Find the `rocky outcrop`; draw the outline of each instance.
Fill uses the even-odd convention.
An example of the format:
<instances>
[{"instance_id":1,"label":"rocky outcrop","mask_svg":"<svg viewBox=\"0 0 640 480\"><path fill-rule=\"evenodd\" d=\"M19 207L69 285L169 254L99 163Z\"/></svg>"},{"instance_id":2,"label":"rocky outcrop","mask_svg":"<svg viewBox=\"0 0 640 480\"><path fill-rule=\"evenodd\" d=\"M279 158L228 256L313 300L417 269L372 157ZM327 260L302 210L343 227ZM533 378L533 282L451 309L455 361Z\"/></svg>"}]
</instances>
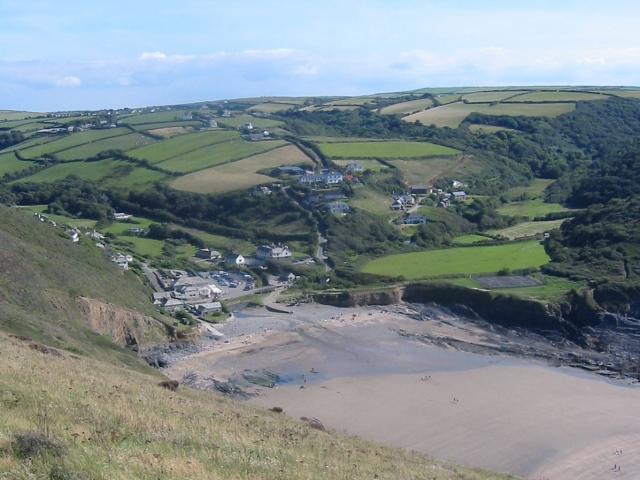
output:
<instances>
[{"instance_id":1,"label":"rocky outcrop","mask_svg":"<svg viewBox=\"0 0 640 480\"><path fill-rule=\"evenodd\" d=\"M138 346L143 342L143 338L153 331L160 329L158 321L151 317L132 310L98 300L85 297L78 297L77 303L85 321L92 330L97 333L110 336L116 344L129 347Z\"/></svg>"},{"instance_id":2,"label":"rocky outcrop","mask_svg":"<svg viewBox=\"0 0 640 480\"><path fill-rule=\"evenodd\" d=\"M403 299L404 287L397 287L393 288L362 291L347 291L319 293L314 296L314 300L320 303L344 308L367 305L390 305L398 303Z\"/></svg>"}]
</instances>

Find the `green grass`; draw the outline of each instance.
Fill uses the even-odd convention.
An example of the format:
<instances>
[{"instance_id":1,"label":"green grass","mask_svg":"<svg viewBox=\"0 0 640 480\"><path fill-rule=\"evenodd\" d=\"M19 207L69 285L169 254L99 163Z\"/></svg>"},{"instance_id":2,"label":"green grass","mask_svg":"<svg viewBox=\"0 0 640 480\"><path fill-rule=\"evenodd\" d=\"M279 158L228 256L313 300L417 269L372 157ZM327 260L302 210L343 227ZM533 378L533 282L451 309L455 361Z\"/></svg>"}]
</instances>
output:
<instances>
[{"instance_id":1,"label":"green grass","mask_svg":"<svg viewBox=\"0 0 640 480\"><path fill-rule=\"evenodd\" d=\"M129 251L135 255L147 258L158 257L162 256L162 251L164 246L164 242L165 241L141 237L127 236L119 236L113 243L116 245Z\"/></svg>"},{"instance_id":2,"label":"green grass","mask_svg":"<svg viewBox=\"0 0 640 480\"><path fill-rule=\"evenodd\" d=\"M485 102L489 103L502 101L508 98L524 92L523 91L505 90L500 91L496 91L476 92L463 95L461 99L471 102Z\"/></svg>"},{"instance_id":3,"label":"green grass","mask_svg":"<svg viewBox=\"0 0 640 480\"><path fill-rule=\"evenodd\" d=\"M498 236L504 237L511 240L531 236L538 235L560 227L560 225L567 219L561 219L559 220L529 222L525 222L506 228L498 230L492 230L486 233Z\"/></svg>"},{"instance_id":4,"label":"green grass","mask_svg":"<svg viewBox=\"0 0 640 480\"><path fill-rule=\"evenodd\" d=\"M38 145L41 145L60 139L56 137L40 136L34 136L27 139L20 143L4 149L0 151L0 153L5 153L10 151L14 151L24 149Z\"/></svg>"},{"instance_id":5,"label":"green grass","mask_svg":"<svg viewBox=\"0 0 640 480\"><path fill-rule=\"evenodd\" d=\"M146 131L163 128L174 127L191 127L202 126L202 122L198 121L175 121L169 122L148 123L136 125L131 125L131 127L138 131Z\"/></svg>"},{"instance_id":6,"label":"green grass","mask_svg":"<svg viewBox=\"0 0 640 480\"><path fill-rule=\"evenodd\" d=\"M147 188L156 182L160 182L167 179L172 178L163 173L145 168L136 167L130 164L126 164L115 168L110 172L109 176L103 179L104 183L111 186L125 188L134 190Z\"/></svg>"},{"instance_id":7,"label":"green grass","mask_svg":"<svg viewBox=\"0 0 640 480\"><path fill-rule=\"evenodd\" d=\"M100 140L62 151L56 154L56 157L61 160L65 160L84 159L93 157L101 152L109 150L117 150L126 151L152 143L154 141L147 136L135 133L131 133L126 135Z\"/></svg>"},{"instance_id":8,"label":"green grass","mask_svg":"<svg viewBox=\"0 0 640 480\"><path fill-rule=\"evenodd\" d=\"M481 242L491 241L491 238L484 236L476 234L468 234L464 235L458 236L453 239L453 244L464 245L469 245Z\"/></svg>"},{"instance_id":9,"label":"green grass","mask_svg":"<svg viewBox=\"0 0 640 480\"><path fill-rule=\"evenodd\" d=\"M109 225L110 226L100 228L100 233L110 233L116 235L126 235L128 229L133 228L138 228L147 229L151 223L155 223L152 220L142 217L133 216L130 222L118 222L116 221Z\"/></svg>"},{"instance_id":10,"label":"green grass","mask_svg":"<svg viewBox=\"0 0 640 480\"><path fill-rule=\"evenodd\" d=\"M183 173L193 172L199 170L237 160L259 153L285 145L286 142L279 140L252 142L239 139L235 140L211 145L159 163L158 166L166 170L174 172Z\"/></svg>"},{"instance_id":11,"label":"green grass","mask_svg":"<svg viewBox=\"0 0 640 480\"><path fill-rule=\"evenodd\" d=\"M249 122L256 128L271 128L285 125L282 121L256 117L246 114L235 116L229 118L221 117L215 118L219 125L234 128L238 128Z\"/></svg>"},{"instance_id":12,"label":"green grass","mask_svg":"<svg viewBox=\"0 0 640 480\"><path fill-rule=\"evenodd\" d=\"M387 106L380 109L380 114L408 114L429 108L433 105L433 101L429 97L424 99L420 99L402 102Z\"/></svg>"},{"instance_id":13,"label":"green grass","mask_svg":"<svg viewBox=\"0 0 640 480\"><path fill-rule=\"evenodd\" d=\"M61 151L107 138L128 134L130 130L123 128L108 129L92 130L64 135L51 142L25 149L20 148L20 154L27 158L38 158L45 154L54 154Z\"/></svg>"},{"instance_id":14,"label":"green grass","mask_svg":"<svg viewBox=\"0 0 640 480\"><path fill-rule=\"evenodd\" d=\"M531 181L529 185L513 187L505 192L505 196L511 199L515 199L524 195L527 195L531 199L541 198L544 194L545 189L556 180L550 179L540 179L536 178Z\"/></svg>"},{"instance_id":15,"label":"green grass","mask_svg":"<svg viewBox=\"0 0 640 480\"><path fill-rule=\"evenodd\" d=\"M516 131L516 130L505 127L491 125L477 124L469 124L469 130L475 133L483 133L487 134L494 133L502 131Z\"/></svg>"},{"instance_id":16,"label":"green grass","mask_svg":"<svg viewBox=\"0 0 640 480\"><path fill-rule=\"evenodd\" d=\"M20 179L16 183L31 182L41 183L46 182L53 182L64 179L70 175L75 175L85 180L95 181L101 179L109 174L115 167L123 165L128 165L126 162L107 159L94 162L69 162L56 164L50 167L40 171L31 176Z\"/></svg>"},{"instance_id":17,"label":"green grass","mask_svg":"<svg viewBox=\"0 0 640 480\"><path fill-rule=\"evenodd\" d=\"M119 119L120 123L134 126L138 126L142 124L150 124L167 122L182 121L185 110L171 110L169 111L165 111L149 113L136 114L129 116L124 116Z\"/></svg>"},{"instance_id":18,"label":"green grass","mask_svg":"<svg viewBox=\"0 0 640 480\"><path fill-rule=\"evenodd\" d=\"M389 167L375 159L359 159L357 163L361 164L364 170L370 170L374 172L378 172ZM342 167L347 167L353 160L335 160L334 163Z\"/></svg>"},{"instance_id":19,"label":"green grass","mask_svg":"<svg viewBox=\"0 0 640 480\"><path fill-rule=\"evenodd\" d=\"M371 261L364 266L363 272L382 275L401 276L409 280L441 276L461 274L467 275L497 272L505 268L512 270L531 268L536 268L548 263L549 259L542 245L536 241L528 241L492 246L461 247L385 256Z\"/></svg>"},{"instance_id":20,"label":"green grass","mask_svg":"<svg viewBox=\"0 0 640 480\"><path fill-rule=\"evenodd\" d=\"M538 198L532 200L508 203L498 208L498 212L503 215L512 216L517 216L526 217L532 219L538 216L543 216L547 214L552 213L567 211L568 209L557 203L544 203L543 199Z\"/></svg>"},{"instance_id":21,"label":"green grass","mask_svg":"<svg viewBox=\"0 0 640 480\"><path fill-rule=\"evenodd\" d=\"M59 215L46 213L47 205L31 205L29 206L22 206L18 207L18 211L27 212L30 214L36 213L42 213L61 226L67 225L73 228L94 229L97 223L95 220L87 219L80 219Z\"/></svg>"},{"instance_id":22,"label":"green grass","mask_svg":"<svg viewBox=\"0 0 640 480\"><path fill-rule=\"evenodd\" d=\"M458 150L444 146L434 144L427 142L415 142L389 141L387 142L364 142L342 143L330 143L320 144L319 147L323 154L332 158L398 158L407 157L411 158L435 156L452 156L458 154Z\"/></svg>"},{"instance_id":23,"label":"green grass","mask_svg":"<svg viewBox=\"0 0 640 480\"><path fill-rule=\"evenodd\" d=\"M7 173L11 173L18 172L34 165L32 162L18 160L13 152L8 152L0 154L0 177Z\"/></svg>"},{"instance_id":24,"label":"green grass","mask_svg":"<svg viewBox=\"0 0 640 480\"><path fill-rule=\"evenodd\" d=\"M293 104L279 103L266 102L266 103L257 104L249 108L248 111L257 111L265 113L274 113L282 111L289 110L297 106Z\"/></svg>"},{"instance_id":25,"label":"green grass","mask_svg":"<svg viewBox=\"0 0 640 480\"><path fill-rule=\"evenodd\" d=\"M564 295L574 289L579 289L587 285L585 282L576 282L564 278L545 275L538 275L539 279L543 282L540 286L525 287L502 289L497 289L492 291L506 293L542 301L553 302L561 300Z\"/></svg>"},{"instance_id":26,"label":"green grass","mask_svg":"<svg viewBox=\"0 0 640 480\"><path fill-rule=\"evenodd\" d=\"M359 187L354 188L354 194L350 202L350 205L355 208L361 209L378 216L388 218L398 215L390 209L391 203L391 196L372 189L366 186Z\"/></svg>"},{"instance_id":27,"label":"green grass","mask_svg":"<svg viewBox=\"0 0 640 480\"><path fill-rule=\"evenodd\" d=\"M171 225L174 227L186 231L205 242L208 247L218 250L227 251L236 250L243 255L250 255L254 254L256 250L256 246L244 240L209 233L204 231L191 228L188 228L176 225Z\"/></svg>"},{"instance_id":28,"label":"green grass","mask_svg":"<svg viewBox=\"0 0 640 480\"><path fill-rule=\"evenodd\" d=\"M547 102L554 101L561 102L578 101L601 100L606 100L609 95L586 92L576 92L560 91L558 92L548 91L542 92L531 92L516 96L506 101L509 102L520 102L524 101L531 102Z\"/></svg>"},{"instance_id":29,"label":"green grass","mask_svg":"<svg viewBox=\"0 0 640 480\"><path fill-rule=\"evenodd\" d=\"M36 117L42 116L42 113L30 112L19 111L5 110L0 110L0 120L5 120L9 121L26 119Z\"/></svg>"},{"instance_id":30,"label":"green grass","mask_svg":"<svg viewBox=\"0 0 640 480\"><path fill-rule=\"evenodd\" d=\"M147 146L130 151L129 154L133 157L149 161L151 163L157 163L201 149L210 145L240 138L239 133L237 132L214 130L182 135L155 143Z\"/></svg>"}]
</instances>

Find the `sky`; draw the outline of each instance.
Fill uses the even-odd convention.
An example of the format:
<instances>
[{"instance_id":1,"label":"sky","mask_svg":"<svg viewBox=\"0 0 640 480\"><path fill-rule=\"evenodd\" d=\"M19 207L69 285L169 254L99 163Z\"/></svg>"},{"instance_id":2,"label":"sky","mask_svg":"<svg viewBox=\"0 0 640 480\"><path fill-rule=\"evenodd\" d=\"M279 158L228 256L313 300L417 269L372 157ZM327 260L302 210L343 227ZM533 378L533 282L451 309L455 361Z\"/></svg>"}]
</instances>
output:
<instances>
[{"instance_id":1,"label":"sky","mask_svg":"<svg viewBox=\"0 0 640 480\"><path fill-rule=\"evenodd\" d=\"M583 85L640 85L640 37L637 33L640 1L544 0L226 0L126 0L93 1L59 0L0 0L0 109L44 111L147 106L255 96L354 95L440 86Z\"/></svg>"}]
</instances>

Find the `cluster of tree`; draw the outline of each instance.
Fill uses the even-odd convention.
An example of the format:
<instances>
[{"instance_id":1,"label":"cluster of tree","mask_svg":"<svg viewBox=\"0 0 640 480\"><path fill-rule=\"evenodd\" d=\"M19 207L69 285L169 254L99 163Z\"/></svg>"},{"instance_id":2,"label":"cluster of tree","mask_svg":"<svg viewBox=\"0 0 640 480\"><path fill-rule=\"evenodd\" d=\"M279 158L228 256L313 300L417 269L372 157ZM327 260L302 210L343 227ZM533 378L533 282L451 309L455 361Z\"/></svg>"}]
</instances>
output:
<instances>
[{"instance_id":1,"label":"cluster of tree","mask_svg":"<svg viewBox=\"0 0 640 480\"><path fill-rule=\"evenodd\" d=\"M10 147L19 143L24 140L24 136L21 131L12 130L8 132L4 132L0 133L0 150Z\"/></svg>"}]
</instances>

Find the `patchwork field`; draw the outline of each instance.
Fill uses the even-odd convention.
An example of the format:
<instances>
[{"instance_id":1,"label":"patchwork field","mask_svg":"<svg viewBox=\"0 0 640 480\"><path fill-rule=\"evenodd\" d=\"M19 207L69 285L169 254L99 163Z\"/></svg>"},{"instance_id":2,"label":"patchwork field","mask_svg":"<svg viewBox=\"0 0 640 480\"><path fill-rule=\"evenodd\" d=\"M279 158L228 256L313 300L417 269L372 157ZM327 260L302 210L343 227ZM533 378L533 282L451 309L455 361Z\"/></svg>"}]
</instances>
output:
<instances>
[{"instance_id":1,"label":"patchwork field","mask_svg":"<svg viewBox=\"0 0 640 480\"><path fill-rule=\"evenodd\" d=\"M148 124L164 122L182 121L186 111L184 110L172 110L168 111L165 111L149 113L136 114L128 116L124 116L119 119L122 124L133 125Z\"/></svg>"},{"instance_id":2,"label":"patchwork field","mask_svg":"<svg viewBox=\"0 0 640 480\"><path fill-rule=\"evenodd\" d=\"M165 139L193 132L190 127L180 126L162 126L164 127L147 130L150 134L162 137L164 139Z\"/></svg>"},{"instance_id":3,"label":"patchwork field","mask_svg":"<svg viewBox=\"0 0 640 480\"><path fill-rule=\"evenodd\" d=\"M500 103L492 105L487 103L483 104L467 104L460 102L450 103L411 115L402 118L404 121L411 122L417 121L425 125L429 125L433 124L439 127L447 127L456 128L470 113L474 112L492 115L531 116L554 117L571 111L576 108L574 103L540 103L514 104Z\"/></svg>"},{"instance_id":4,"label":"patchwork field","mask_svg":"<svg viewBox=\"0 0 640 480\"><path fill-rule=\"evenodd\" d=\"M492 230L486 233L503 237L512 240L541 234L560 227L560 225L567 219L558 219L560 220L528 222L524 222L504 229L496 230Z\"/></svg>"},{"instance_id":5,"label":"patchwork field","mask_svg":"<svg viewBox=\"0 0 640 480\"><path fill-rule=\"evenodd\" d=\"M286 144L286 142L279 140L264 141L252 142L241 139L223 142L207 146L156 164L166 170L179 173L188 173L241 159L246 157L277 148Z\"/></svg>"},{"instance_id":6,"label":"patchwork field","mask_svg":"<svg viewBox=\"0 0 640 480\"><path fill-rule=\"evenodd\" d=\"M148 161L153 164L157 163L218 143L237 139L241 139L239 133L230 131L214 130L184 135L155 143L142 148L136 149L128 153L133 157Z\"/></svg>"},{"instance_id":7,"label":"patchwork field","mask_svg":"<svg viewBox=\"0 0 640 480\"><path fill-rule=\"evenodd\" d=\"M517 96L506 101L520 102L524 101L539 102L569 102L578 101L605 100L609 95L587 92L580 92L560 91L556 92L550 91L544 91L542 92L530 92Z\"/></svg>"},{"instance_id":8,"label":"patchwork field","mask_svg":"<svg viewBox=\"0 0 640 480\"><path fill-rule=\"evenodd\" d=\"M22 156L26 158L38 158L46 154L55 154L62 151L100 140L125 135L131 132L125 128L114 128L112 129L107 129L91 130L65 135L48 142L29 148L24 149L21 145L18 147Z\"/></svg>"},{"instance_id":9,"label":"patchwork field","mask_svg":"<svg viewBox=\"0 0 640 480\"><path fill-rule=\"evenodd\" d=\"M193 127L202 126L202 122L196 121L175 121L171 122L167 122L149 123L134 125L130 125L130 127L137 131L148 131L156 129L176 127L182 127L186 128Z\"/></svg>"},{"instance_id":10,"label":"patchwork field","mask_svg":"<svg viewBox=\"0 0 640 480\"><path fill-rule=\"evenodd\" d=\"M389 167L375 159L359 159L357 162L362 166L364 170L370 170L376 172ZM347 167L354 160L335 160L334 163L342 167Z\"/></svg>"},{"instance_id":11,"label":"patchwork field","mask_svg":"<svg viewBox=\"0 0 640 480\"><path fill-rule=\"evenodd\" d=\"M109 159L93 162L70 162L60 163L40 171L30 176L18 180L17 183L28 182L52 182L64 179L70 175L75 175L85 180L99 180L111 173L114 168L124 165L129 165L127 162Z\"/></svg>"},{"instance_id":12,"label":"patchwork field","mask_svg":"<svg viewBox=\"0 0 640 480\"><path fill-rule=\"evenodd\" d=\"M431 98L426 98L424 99L420 99L408 101L403 102L387 106L380 109L379 113L384 114L408 114L429 108L434 104Z\"/></svg>"},{"instance_id":13,"label":"patchwork field","mask_svg":"<svg viewBox=\"0 0 640 480\"><path fill-rule=\"evenodd\" d=\"M513 199L520 197L523 195L528 195L532 199L538 198L542 197L546 188L556 180L550 179L533 179L530 184L526 186L522 186L514 187L508 190L505 194L506 197Z\"/></svg>"},{"instance_id":14,"label":"patchwork field","mask_svg":"<svg viewBox=\"0 0 640 480\"><path fill-rule=\"evenodd\" d=\"M390 255L373 260L366 264L362 271L367 273L383 275L402 276L406 279L410 280L441 276L460 274L466 275L488 273L494 273L506 268L513 270L539 267L545 264L550 260L541 244L536 241L528 241L492 246L459 247L439 250L433 250L411 253Z\"/></svg>"},{"instance_id":15,"label":"patchwork field","mask_svg":"<svg viewBox=\"0 0 640 480\"><path fill-rule=\"evenodd\" d=\"M256 111L266 113L274 113L289 110L297 106L298 105L283 103L266 102L250 107L247 111L251 112L252 111Z\"/></svg>"},{"instance_id":16,"label":"patchwork field","mask_svg":"<svg viewBox=\"0 0 640 480\"><path fill-rule=\"evenodd\" d=\"M177 179L170 185L174 188L199 193L224 193L236 190L247 189L256 185L273 182L273 178L256 172L271 169L281 165L299 165L306 164L311 166L312 162L303 152L293 145L288 145L230 163L207 169L183 176Z\"/></svg>"},{"instance_id":17,"label":"patchwork field","mask_svg":"<svg viewBox=\"0 0 640 480\"><path fill-rule=\"evenodd\" d=\"M386 142L371 142L327 143L318 145L323 154L332 158L400 158L404 157L413 158L433 156L450 156L458 154L459 151L451 148L426 142L415 142L390 141Z\"/></svg>"},{"instance_id":18,"label":"patchwork field","mask_svg":"<svg viewBox=\"0 0 640 480\"><path fill-rule=\"evenodd\" d=\"M355 208L361 209L378 216L387 217L394 217L398 215L390 209L391 201L390 196L367 187L359 187L354 189L354 194L350 201L350 205Z\"/></svg>"},{"instance_id":19,"label":"patchwork field","mask_svg":"<svg viewBox=\"0 0 640 480\"><path fill-rule=\"evenodd\" d=\"M535 199L533 200L508 203L498 208L498 212L503 215L512 216L517 216L526 217L531 219L537 216L542 216L551 213L566 211L568 209L557 203L544 203L543 199Z\"/></svg>"},{"instance_id":20,"label":"patchwork field","mask_svg":"<svg viewBox=\"0 0 640 480\"><path fill-rule=\"evenodd\" d=\"M4 110L0 110L0 120L18 120L36 117L42 116L42 113L30 112L18 111Z\"/></svg>"},{"instance_id":21,"label":"patchwork field","mask_svg":"<svg viewBox=\"0 0 640 480\"><path fill-rule=\"evenodd\" d=\"M387 162L400 170L405 181L410 184L431 184L441 177L454 174L461 175L465 175L470 170L474 168L471 157L462 155L455 157L434 157L418 159L399 159L387 160Z\"/></svg>"}]
</instances>

